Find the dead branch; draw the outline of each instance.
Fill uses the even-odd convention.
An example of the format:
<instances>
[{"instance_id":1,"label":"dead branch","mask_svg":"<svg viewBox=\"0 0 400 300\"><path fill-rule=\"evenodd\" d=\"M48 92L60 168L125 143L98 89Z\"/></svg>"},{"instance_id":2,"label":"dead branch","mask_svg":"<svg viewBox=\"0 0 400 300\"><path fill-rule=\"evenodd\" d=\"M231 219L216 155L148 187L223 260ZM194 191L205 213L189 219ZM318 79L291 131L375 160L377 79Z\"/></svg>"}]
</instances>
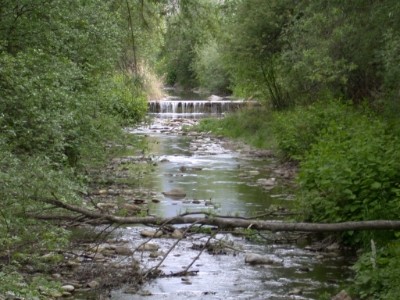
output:
<instances>
[{"instance_id":1,"label":"dead branch","mask_svg":"<svg viewBox=\"0 0 400 300\"><path fill-rule=\"evenodd\" d=\"M353 221L337 223L315 223L253 220L232 217L204 216L178 216L171 218L164 218L152 216L140 217L122 217L100 212L69 204L55 198L43 200L47 203L82 215L90 219L94 219L98 222L114 224L138 224L149 225L172 224L195 224L214 226L222 228L249 228L257 230L266 230L275 232L282 231L293 232L297 231L304 232L338 232L349 231L372 230L400 230L400 221L396 220L381 220L359 221Z\"/></svg>"}]
</instances>

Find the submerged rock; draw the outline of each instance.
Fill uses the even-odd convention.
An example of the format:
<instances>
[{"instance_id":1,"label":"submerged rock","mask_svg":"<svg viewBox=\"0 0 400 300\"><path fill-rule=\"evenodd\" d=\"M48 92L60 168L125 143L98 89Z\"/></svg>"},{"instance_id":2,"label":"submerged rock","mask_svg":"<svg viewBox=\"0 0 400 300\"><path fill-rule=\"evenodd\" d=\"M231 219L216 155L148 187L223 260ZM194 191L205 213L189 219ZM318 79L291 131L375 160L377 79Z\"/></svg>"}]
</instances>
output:
<instances>
[{"instance_id":1,"label":"submerged rock","mask_svg":"<svg viewBox=\"0 0 400 300\"><path fill-rule=\"evenodd\" d=\"M263 265L267 264L268 265L281 265L283 264L283 260L280 260L274 257L267 256L256 254L250 253L252 254L247 254L245 257L245 263L248 263L252 265L259 265L259 264Z\"/></svg>"}]
</instances>

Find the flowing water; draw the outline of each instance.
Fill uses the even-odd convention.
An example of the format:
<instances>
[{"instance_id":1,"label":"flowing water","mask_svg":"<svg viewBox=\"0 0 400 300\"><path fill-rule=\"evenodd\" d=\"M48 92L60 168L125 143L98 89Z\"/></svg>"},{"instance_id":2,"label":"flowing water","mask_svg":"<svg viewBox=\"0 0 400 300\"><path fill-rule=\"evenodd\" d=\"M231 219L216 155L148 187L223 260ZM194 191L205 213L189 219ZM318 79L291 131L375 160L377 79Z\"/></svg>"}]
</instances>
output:
<instances>
[{"instance_id":1,"label":"flowing water","mask_svg":"<svg viewBox=\"0 0 400 300\"><path fill-rule=\"evenodd\" d=\"M272 159L255 153L247 149L233 150L219 139L204 135L183 135L179 130L182 125L197 122L192 119L176 118L181 116L174 111L174 115L158 113L151 125L132 130L132 134L146 136L153 159L157 163L155 171L147 175L143 181L143 187L157 192L158 203L149 203L149 214L169 217L186 212L199 212L211 210L220 215L250 216L262 213L271 208L291 207L293 197L287 186L279 184L273 187L265 188L256 183L258 179L274 177L277 162ZM314 252L303 242L289 241L287 235L276 233L263 233L255 240L249 240L242 236L231 233L218 233L216 237L221 243L230 245L226 252L219 254L204 252L191 268L197 271L197 276L182 277L161 277L144 285L141 291L135 294L128 293L126 288L112 292L111 298L120 300L137 299L296 299L320 299L324 293L328 295L334 293L349 274L347 258L336 252ZM165 275L183 270L196 256L200 251L195 247L207 242L208 235L195 234L183 239L162 264L161 269ZM247 253L265 254L283 263L277 265L251 265L245 264L244 258ZM125 240L129 241L133 248L144 242L139 233L144 227L128 227L119 230ZM187 193L185 199L177 200L163 196L162 192L179 187ZM147 269L158 263L160 258L150 258L148 253L141 253L136 257ZM154 240L164 252L177 240L163 238ZM203 112L195 111L198 117ZM193 103L192 107L201 107Z\"/></svg>"}]
</instances>

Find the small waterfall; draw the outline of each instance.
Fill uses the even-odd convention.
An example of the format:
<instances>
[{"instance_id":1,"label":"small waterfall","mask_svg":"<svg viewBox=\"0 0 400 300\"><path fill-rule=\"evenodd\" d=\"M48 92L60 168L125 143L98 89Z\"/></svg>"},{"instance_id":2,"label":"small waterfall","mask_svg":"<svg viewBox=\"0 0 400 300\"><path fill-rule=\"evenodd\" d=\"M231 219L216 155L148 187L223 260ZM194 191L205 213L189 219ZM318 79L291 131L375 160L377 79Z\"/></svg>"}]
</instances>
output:
<instances>
[{"instance_id":1,"label":"small waterfall","mask_svg":"<svg viewBox=\"0 0 400 300\"><path fill-rule=\"evenodd\" d=\"M211 100L161 100L159 101L149 101L148 105L150 113L158 113L181 114L219 114L227 112L231 112L250 104L250 102L248 102L237 100L233 101L227 100L209 101Z\"/></svg>"}]
</instances>

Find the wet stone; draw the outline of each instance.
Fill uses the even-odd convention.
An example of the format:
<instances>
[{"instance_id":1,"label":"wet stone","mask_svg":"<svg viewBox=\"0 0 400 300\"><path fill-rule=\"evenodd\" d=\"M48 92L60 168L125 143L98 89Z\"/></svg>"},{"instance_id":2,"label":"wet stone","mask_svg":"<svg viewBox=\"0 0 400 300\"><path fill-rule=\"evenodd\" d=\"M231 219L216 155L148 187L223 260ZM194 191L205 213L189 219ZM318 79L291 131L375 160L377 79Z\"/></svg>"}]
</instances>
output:
<instances>
[{"instance_id":1,"label":"wet stone","mask_svg":"<svg viewBox=\"0 0 400 300\"><path fill-rule=\"evenodd\" d=\"M247 254L245 257L245 263L247 263L253 265L281 265L283 264L283 260L280 259L280 260L274 257L267 256L256 254Z\"/></svg>"},{"instance_id":2,"label":"wet stone","mask_svg":"<svg viewBox=\"0 0 400 300\"><path fill-rule=\"evenodd\" d=\"M114 248L116 254L121 255L128 256L133 254L132 250L126 246L116 246L115 249Z\"/></svg>"},{"instance_id":3,"label":"wet stone","mask_svg":"<svg viewBox=\"0 0 400 300\"><path fill-rule=\"evenodd\" d=\"M156 244L151 243L147 243L138 247L138 250L143 251L157 251L159 248L160 247Z\"/></svg>"},{"instance_id":4,"label":"wet stone","mask_svg":"<svg viewBox=\"0 0 400 300\"><path fill-rule=\"evenodd\" d=\"M140 235L143 237L152 238L156 237L155 238L161 237L163 234L164 233L160 230L144 230L140 232Z\"/></svg>"}]
</instances>

